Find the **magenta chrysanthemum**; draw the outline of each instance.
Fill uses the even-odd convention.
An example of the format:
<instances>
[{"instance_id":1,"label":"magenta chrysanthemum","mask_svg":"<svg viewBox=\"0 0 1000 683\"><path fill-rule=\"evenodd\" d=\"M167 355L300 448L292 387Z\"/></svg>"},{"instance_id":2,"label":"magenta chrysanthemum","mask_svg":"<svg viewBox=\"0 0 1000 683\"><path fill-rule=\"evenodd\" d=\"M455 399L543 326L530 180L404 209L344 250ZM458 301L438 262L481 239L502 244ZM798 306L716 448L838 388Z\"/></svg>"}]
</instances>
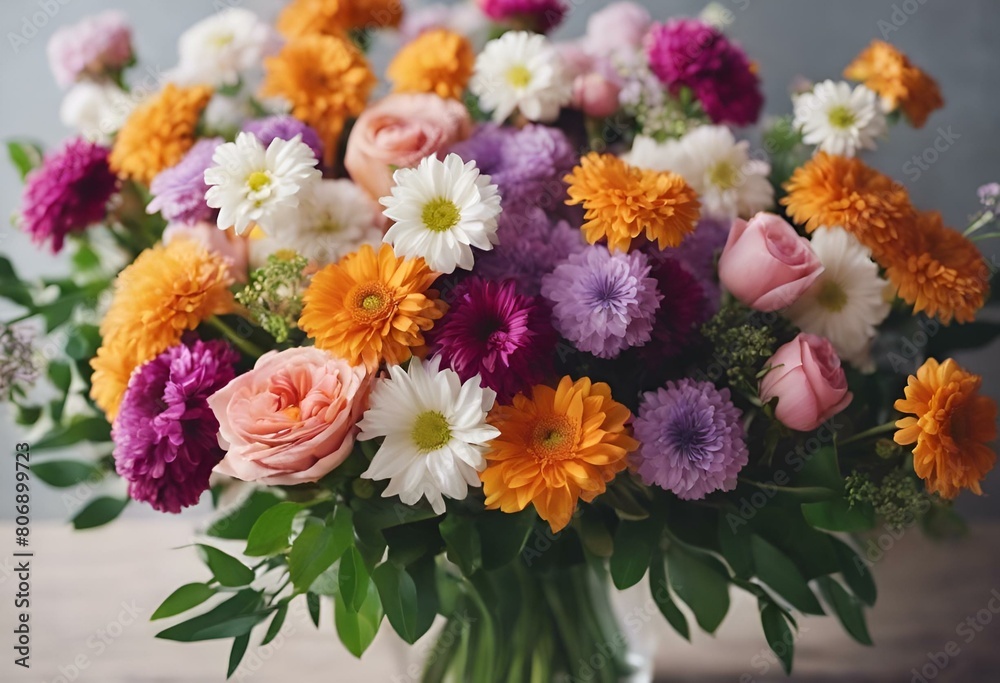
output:
<instances>
[{"instance_id":1,"label":"magenta chrysanthemum","mask_svg":"<svg viewBox=\"0 0 1000 683\"><path fill-rule=\"evenodd\" d=\"M668 382L665 388L644 395L639 408L639 416L633 424L635 438L641 442L640 449L631 456L637 472L644 482L671 491L683 500L697 500L716 490L729 491L735 488L739 471L747 464L749 456L741 420L742 412L732 404L728 389L719 390L711 383L683 379L676 382Z\"/></svg>"},{"instance_id":2,"label":"magenta chrysanthemum","mask_svg":"<svg viewBox=\"0 0 1000 683\"><path fill-rule=\"evenodd\" d=\"M21 226L39 246L50 239L53 253L61 251L67 234L81 231L105 218L107 203L116 190L118 181L108 166L109 149L80 138L69 140L60 150L46 156L42 166L29 173L22 197Z\"/></svg>"},{"instance_id":3,"label":"magenta chrysanthemum","mask_svg":"<svg viewBox=\"0 0 1000 683\"><path fill-rule=\"evenodd\" d=\"M556 329L579 349L602 358L614 358L624 349L641 346L650 340L654 321L662 297L656 287L656 280L649 276L650 266L645 255L637 251L629 253L611 252L603 245L596 245L570 257L542 280L542 293L553 305L553 317Z\"/></svg>"},{"instance_id":4,"label":"magenta chrysanthemum","mask_svg":"<svg viewBox=\"0 0 1000 683\"><path fill-rule=\"evenodd\" d=\"M526 25L533 29L544 33L552 29L561 23L565 17L568 7L563 0L479 0L478 4L484 14L495 21L511 21Z\"/></svg>"},{"instance_id":5,"label":"magenta chrysanthemum","mask_svg":"<svg viewBox=\"0 0 1000 683\"><path fill-rule=\"evenodd\" d=\"M757 120L764 103L759 80L743 50L716 28L694 19L677 19L653 27L647 39L647 54L651 71L676 94L683 87L689 88L713 122L749 126Z\"/></svg>"},{"instance_id":6,"label":"magenta chrysanthemum","mask_svg":"<svg viewBox=\"0 0 1000 683\"><path fill-rule=\"evenodd\" d=\"M432 337L432 347L453 370L465 381L477 374L481 376L481 385L496 390L500 402L508 402L514 395L528 387L544 381L550 373L556 337L549 321L549 309L540 298L517 294L514 281L494 282L471 277L458 286L450 310L436 327Z\"/></svg>"},{"instance_id":7,"label":"magenta chrysanthemum","mask_svg":"<svg viewBox=\"0 0 1000 683\"><path fill-rule=\"evenodd\" d=\"M302 135L301 140L311 149L318 160L323 159L324 146L316 130L293 116L287 115L276 115L246 122L242 131L252 133L265 148L275 139L291 140L297 135Z\"/></svg>"},{"instance_id":8,"label":"magenta chrysanthemum","mask_svg":"<svg viewBox=\"0 0 1000 683\"><path fill-rule=\"evenodd\" d=\"M159 211L167 221L192 224L202 221L213 221L217 211L207 205L205 197L208 187L204 179L205 170L214 165L213 155L217 147L225 141L222 137L200 139L185 155L179 163L159 173L153 180L150 186L150 191L153 196L147 207L147 212L151 214Z\"/></svg>"},{"instance_id":9,"label":"magenta chrysanthemum","mask_svg":"<svg viewBox=\"0 0 1000 683\"><path fill-rule=\"evenodd\" d=\"M224 341L195 342L174 346L144 365L132 375L113 428L114 454L117 472L129 482L129 494L133 499L149 503L155 510L175 513L197 503L202 493L208 489L211 471L225 454L216 439L219 425L206 400L234 378L234 366L240 356Z\"/></svg>"},{"instance_id":10,"label":"magenta chrysanthemum","mask_svg":"<svg viewBox=\"0 0 1000 683\"><path fill-rule=\"evenodd\" d=\"M713 312L706 303L704 293L697 280L683 264L661 253L650 259L652 266L650 274L657 282L657 290L663 296L653 325L652 342L642 348L643 357L650 361L662 363L664 359L675 357L688 349L699 339L699 328Z\"/></svg>"},{"instance_id":11,"label":"magenta chrysanthemum","mask_svg":"<svg viewBox=\"0 0 1000 683\"><path fill-rule=\"evenodd\" d=\"M721 290L718 278L717 259L726 243L731 226L731 221L719 221L704 217L697 225L695 230L687 236L680 246L662 251L682 264L696 279L702 290L708 307L708 315L714 314L719 308L721 297Z\"/></svg>"}]
</instances>

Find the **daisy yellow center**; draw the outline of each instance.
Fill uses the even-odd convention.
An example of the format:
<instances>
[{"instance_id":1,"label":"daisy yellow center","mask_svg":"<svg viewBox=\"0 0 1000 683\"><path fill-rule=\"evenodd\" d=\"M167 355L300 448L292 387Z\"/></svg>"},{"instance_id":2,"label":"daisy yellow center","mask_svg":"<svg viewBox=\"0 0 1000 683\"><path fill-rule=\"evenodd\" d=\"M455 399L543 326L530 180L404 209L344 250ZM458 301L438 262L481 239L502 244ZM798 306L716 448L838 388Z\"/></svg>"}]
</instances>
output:
<instances>
[{"instance_id":1,"label":"daisy yellow center","mask_svg":"<svg viewBox=\"0 0 1000 683\"><path fill-rule=\"evenodd\" d=\"M855 124L856 120L855 114L845 106L841 105L833 108L828 112L828 118L830 123L834 128L843 129L851 127Z\"/></svg>"},{"instance_id":2,"label":"daisy yellow center","mask_svg":"<svg viewBox=\"0 0 1000 683\"><path fill-rule=\"evenodd\" d=\"M452 432L447 420L442 413L435 411L424 411L417 416L411 435L412 440L421 451L427 452L439 449L445 445L451 440Z\"/></svg>"},{"instance_id":3,"label":"daisy yellow center","mask_svg":"<svg viewBox=\"0 0 1000 683\"><path fill-rule=\"evenodd\" d=\"M444 232L451 229L459 222L461 215L459 209L452 200L442 197L438 197L425 204L422 213L422 221L426 228L434 232Z\"/></svg>"},{"instance_id":4,"label":"daisy yellow center","mask_svg":"<svg viewBox=\"0 0 1000 683\"><path fill-rule=\"evenodd\" d=\"M722 189L730 189L736 186L738 182L738 172L736 168L732 163L726 162L720 162L711 168L709 175L709 179L712 185Z\"/></svg>"},{"instance_id":5,"label":"daisy yellow center","mask_svg":"<svg viewBox=\"0 0 1000 683\"><path fill-rule=\"evenodd\" d=\"M384 284L377 282L356 285L348 295L349 306L353 317L357 322L369 322L382 318L392 302L392 296L390 291Z\"/></svg>"},{"instance_id":6,"label":"daisy yellow center","mask_svg":"<svg viewBox=\"0 0 1000 683\"><path fill-rule=\"evenodd\" d=\"M215 45L214 46L219 48L226 47L234 41L234 35L231 33L222 33L215 35L211 42Z\"/></svg>"},{"instance_id":7,"label":"daisy yellow center","mask_svg":"<svg viewBox=\"0 0 1000 683\"><path fill-rule=\"evenodd\" d=\"M342 227L340 223L331 219L329 220L325 220L319 223L316 228L316 231L322 234L327 234L329 235L336 234L342 231Z\"/></svg>"},{"instance_id":8,"label":"daisy yellow center","mask_svg":"<svg viewBox=\"0 0 1000 683\"><path fill-rule=\"evenodd\" d=\"M531 82L532 75L529 69L525 65L517 64L506 71L506 78L509 84L516 88L524 88Z\"/></svg>"},{"instance_id":9,"label":"daisy yellow center","mask_svg":"<svg viewBox=\"0 0 1000 683\"><path fill-rule=\"evenodd\" d=\"M247 184L252 191L257 192L267 186L270 182L270 177L265 171L254 171L247 178Z\"/></svg>"},{"instance_id":10,"label":"daisy yellow center","mask_svg":"<svg viewBox=\"0 0 1000 683\"><path fill-rule=\"evenodd\" d=\"M839 283L828 279L821 284L817 297L818 303L824 308L832 312L838 312L842 310L848 302L848 297L844 289Z\"/></svg>"},{"instance_id":11,"label":"daisy yellow center","mask_svg":"<svg viewBox=\"0 0 1000 683\"><path fill-rule=\"evenodd\" d=\"M533 454L538 458L545 461L560 460L572 457L576 431L572 420L566 416L552 415L543 418L536 423L532 432L530 442L530 448Z\"/></svg>"}]
</instances>

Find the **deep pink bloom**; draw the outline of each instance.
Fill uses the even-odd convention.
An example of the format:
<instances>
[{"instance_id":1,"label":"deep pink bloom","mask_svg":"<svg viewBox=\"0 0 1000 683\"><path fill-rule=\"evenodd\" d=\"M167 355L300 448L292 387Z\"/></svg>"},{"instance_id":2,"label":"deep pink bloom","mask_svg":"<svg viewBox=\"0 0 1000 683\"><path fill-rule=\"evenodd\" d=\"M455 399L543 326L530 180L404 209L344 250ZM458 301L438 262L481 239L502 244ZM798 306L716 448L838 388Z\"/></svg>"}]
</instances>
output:
<instances>
[{"instance_id":1,"label":"deep pink bloom","mask_svg":"<svg viewBox=\"0 0 1000 683\"><path fill-rule=\"evenodd\" d=\"M109 149L78 137L69 141L59 150L47 156L42 165L28 175L22 198L21 215L22 227L37 245L50 240L53 254L62 249L67 234L81 231L105 218L107 202L117 189L118 182L108 165Z\"/></svg>"},{"instance_id":2,"label":"deep pink bloom","mask_svg":"<svg viewBox=\"0 0 1000 683\"><path fill-rule=\"evenodd\" d=\"M58 84L64 87L68 86L85 76L101 78L126 66L133 58L131 29L124 14L117 11L107 11L100 14L87 17L75 24L62 27L53 33L48 43L47 50L51 68Z\"/></svg>"},{"instance_id":3,"label":"deep pink bloom","mask_svg":"<svg viewBox=\"0 0 1000 683\"><path fill-rule=\"evenodd\" d=\"M172 347L141 367L130 379L112 434L117 472L129 482L130 498L148 503L159 511L177 513L184 507L195 505L204 491L208 489L211 471L225 455L216 437L220 426L206 399L232 381L239 356L225 341L195 342Z\"/></svg>"},{"instance_id":4,"label":"deep pink bloom","mask_svg":"<svg viewBox=\"0 0 1000 683\"><path fill-rule=\"evenodd\" d=\"M705 292L695 276L680 262L661 253L650 257L651 268L650 275L657 283L657 291L663 296L654 321L651 342L641 347L640 354L648 362L660 364L665 360L676 356L691 348L700 337L699 328L712 314L713 310L706 301Z\"/></svg>"},{"instance_id":5,"label":"deep pink bloom","mask_svg":"<svg viewBox=\"0 0 1000 683\"><path fill-rule=\"evenodd\" d=\"M568 8L563 0L478 0L479 6L487 16L495 21L512 21L520 23L525 22L529 28L542 32L547 32L561 23L565 17Z\"/></svg>"},{"instance_id":6,"label":"deep pink bloom","mask_svg":"<svg viewBox=\"0 0 1000 683\"><path fill-rule=\"evenodd\" d=\"M755 123L764 104L759 80L743 50L716 28L694 19L678 19L652 27L647 40L647 54L651 70L675 94L684 87L689 88L714 123L727 123L744 126Z\"/></svg>"},{"instance_id":7,"label":"deep pink bloom","mask_svg":"<svg viewBox=\"0 0 1000 683\"><path fill-rule=\"evenodd\" d=\"M514 281L495 282L472 277L462 282L455 291L455 298L448 313L436 327L432 336L432 348L442 356L442 360L465 381L477 374L481 376L481 385L496 390L500 402L507 402L519 391L545 380L550 372L556 337L549 321L549 310L541 298L517 294Z\"/></svg>"}]
</instances>

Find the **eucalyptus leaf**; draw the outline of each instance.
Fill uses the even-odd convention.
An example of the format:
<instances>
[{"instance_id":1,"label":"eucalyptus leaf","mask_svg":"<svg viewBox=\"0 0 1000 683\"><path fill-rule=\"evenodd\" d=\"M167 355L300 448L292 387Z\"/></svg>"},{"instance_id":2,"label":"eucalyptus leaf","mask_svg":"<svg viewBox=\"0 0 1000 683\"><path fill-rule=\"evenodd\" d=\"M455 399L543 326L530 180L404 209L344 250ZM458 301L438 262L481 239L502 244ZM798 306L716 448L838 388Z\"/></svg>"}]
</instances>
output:
<instances>
[{"instance_id":1,"label":"eucalyptus leaf","mask_svg":"<svg viewBox=\"0 0 1000 683\"><path fill-rule=\"evenodd\" d=\"M150 619L152 621L177 615L195 607L205 602L216 594L216 590L203 583L190 583L180 587L168 596L153 613Z\"/></svg>"},{"instance_id":2,"label":"eucalyptus leaf","mask_svg":"<svg viewBox=\"0 0 1000 683\"><path fill-rule=\"evenodd\" d=\"M759 536L754 535L751 540L752 553L757 575L762 581L795 608L807 614L824 614L822 607L808 585L802 573L791 559L777 548Z\"/></svg>"},{"instance_id":3,"label":"eucalyptus leaf","mask_svg":"<svg viewBox=\"0 0 1000 683\"><path fill-rule=\"evenodd\" d=\"M94 499L75 515L72 521L74 528L78 530L93 528L109 523L119 516L129 502L129 498L117 498L105 496Z\"/></svg>"},{"instance_id":4,"label":"eucalyptus leaf","mask_svg":"<svg viewBox=\"0 0 1000 683\"><path fill-rule=\"evenodd\" d=\"M794 652L794 635L783 610L773 603L768 601L761 604L760 614L761 622L766 641L771 649L781 662L786 675L791 675Z\"/></svg>"},{"instance_id":5,"label":"eucalyptus leaf","mask_svg":"<svg viewBox=\"0 0 1000 683\"><path fill-rule=\"evenodd\" d=\"M216 548L203 544L198 544L197 546L202 555L205 562L215 578L224 587L240 587L248 585L254 580L255 574L253 570L234 557Z\"/></svg>"},{"instance_id":6,"label":"eucalyptus leaf","mask_svg":"<svg viewBox=\"0 0 1000 683\"><path fill-rule=\"evenodd\" d=\"M32 472L35 477L49 485L58 488L72 487L86 481L96 481L103 477L103 471L93 464L80 461L66 460L48 460L32 463Z\"/></svg>"}]
</instances>

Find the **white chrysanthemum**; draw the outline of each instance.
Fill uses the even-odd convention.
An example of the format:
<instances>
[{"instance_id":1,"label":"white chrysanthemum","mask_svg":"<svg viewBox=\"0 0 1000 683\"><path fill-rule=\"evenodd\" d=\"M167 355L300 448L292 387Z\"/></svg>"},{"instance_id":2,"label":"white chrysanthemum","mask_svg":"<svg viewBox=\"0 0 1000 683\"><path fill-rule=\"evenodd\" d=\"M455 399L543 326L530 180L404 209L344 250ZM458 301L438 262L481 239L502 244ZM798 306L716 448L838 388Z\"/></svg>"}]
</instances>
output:
<instances>
[{"instance_id":1,"label":"white chrysanthemum","mask_svg":"<svg viewBox=\"0 0 1000 683\"><path fill-rule=\"evenodd\" d=\"M82 136L91 141L107 144L120 128L138 101L116 85L109 83L98 83L91 81L82 81L73 85L64 96L59 112L61 122L67 127L75 130Z\"/></svg>"},{"instance_id":2,"label":"white chrysanthemum","mask_svg":"<svg viewBox=\"0 0 1000 683\"><path fill-rule=\"evenodd\" d=\"M804 143L818 146L820 150L836 155L853 157L859 149L876 149L875 139L887 131L887 124L876 93L863 85L852 87L849 83L827 80L816 85L813 89L794 98L794 125L802 130Z\"/></svg>"},{"instance_id":3,"label":"white chrysanthemum","mask_svg":"<svg viewBox=\"0 0 1000 683\"><path fill-rule=\"evenodd\" d=\"M179 64L167 74L167 80L186 85L208 85L216 87L237 85L246 72L260 68L264 57L280 48L280 40L271 27L250 10L232 7L217 13L193 25L182 34L178 42Z\"/></svg>"},{"instance_id":4,"label":"white chrysanthemum","mask_svg":"<svg viewBox=\"0 0 1000 683\"><path fill-rule=\"evenodd\" d=\"M254 135L240 132L235 142L221 144L213 154L213 166L205 170L204 179L209 188L205 195L208 206L219 209L218 226L223 230L235 225L237 234L244 234L252 222L267 233L278 223L288 219L283 214L297 207L299 203L297 195L307 184L318 181L322 173L316 168L317 160L311 149L297 135L291 140L274 139L266 149Z\"/></svg>"},{"instance_id":5,"label":"white chrysanthemum","mask_svg":"<svg viewBox=\"0 0 1000 683\"><path fill-rule=\"evenodd\" d=\"M718 218L749 217L772 206L774 199L773 187L769 181L770 165L765 161L750 158L748 141L737 141L730 129L724 126L705 126L693 129L680 139L661 143L649 137L636 136L631 152L624 157L632 165L656 171L669 171L679 174L698 194L705 215Z\"/></svg>"},{"instance_id":6,"label":"white chrysanthemum","mask_svg":"<svg viewBox=\"0 0 1000 683\"><path fill-rule=\"evenodd\" d=\"M477 58L469 90L479 98L479 105L482 110L493 112L494 122L501 123L517 109L530 121L550 122L557 118L562 107L570 103L572 96L572 81L558 53L544 36L524 31L509 31L502 36L489 42Z\"/></svg>"},{"instance_id":7,"label":"white chrysanthemum","mask_svg":"<svg viewBox=\"0 0 1000 683\"><path fill-rule=\"evenodd\" d=\"M425 362L413 357L407 370L399 366L389 367L390 378L377 380L370 397L370 406L359 423L361 441L385 437L369 467L361 476L373 480L390 480L383 497L399 496L403 504L414 505L424 496L438 515L445 512L444 497L459 500L465 499L469 488L482 486L478 474L486 467L485 454L488 442L499 435L499 430L485 422L497 396L493 390L481 387L478 374L462 384L457 373L449 369L440 369L440 356Z\"/></svg>"},{"instance_id":8,"label":"white chrysanthemum","mask_svg":"<svg viewBox=\"0 0 1000 683\"><path fill-rule=\"evenodd\" d=\"M396 223L385 233L384 242L391 244L398 255L409 257L422 257L433 270L448 274L459 268L472 270L474 262L472 247L487 251L497 244L497 218L501 211L500 200L496 185L490 184L490 176L481 174L473 161L465 164L457 154L450 154L442 161L433 156L424 157L416 168L402 168L395 171L392 194L379 200L386 208L383 213Z\"/></svg>"},{"instance_id":9,"label":"white chrysanthemum","mask_svg":"<svg viewBox=\"0 0 1000 683\"><path fill-rule=\"evenodd\" d=\"M870 347L878 326L887 316L890 310L887 294L888 283L879 276L878 266L871 258L871 252L841 227L819 229L812 236L812 248L824 267L824 271L813 284L786 312L790 320L804 332L815 334L829 339L841 358L864 371L871 370Z\"/></svg>"},{"instance_id":10,"label":"white chrysanthemum","mask_svg":"<svg viewBox=\"0 0 1000 683\"><path fill-rule=\"evenodd\" d=\"M380 219L378 206L351 181L326 179L308 185L299 195L300 205L278 235L250 241L251 263L256 267L266 261L267 256L283 249L292 249L319 266L333 263L367 243L376 247L382 241L383 233L377 225Z\"/></svg>"}]
</instances>

